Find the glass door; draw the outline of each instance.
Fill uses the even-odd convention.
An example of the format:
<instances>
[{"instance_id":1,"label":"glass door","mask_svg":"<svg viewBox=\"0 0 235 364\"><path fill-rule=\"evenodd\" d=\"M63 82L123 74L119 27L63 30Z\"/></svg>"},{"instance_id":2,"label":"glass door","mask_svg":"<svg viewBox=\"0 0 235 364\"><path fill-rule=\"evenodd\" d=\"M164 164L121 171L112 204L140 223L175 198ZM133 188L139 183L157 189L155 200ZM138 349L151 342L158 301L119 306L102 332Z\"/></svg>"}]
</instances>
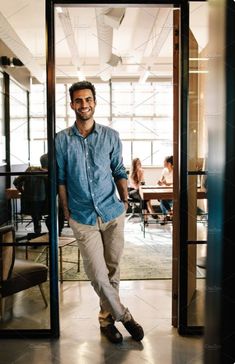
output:
<instances>
[{"instance_id":1,"label":"glass door","mask_svg":"<svg viewBox=\"0 0 235 364\"><path fill-rule=\"evenodd\" d=\"M180 232L180 272L179 307L179 332L183 334L200 334L203 330L204 320L206 262L207 226L207 154L208 144L207 127L205 119L205 105L206 79L208 71L207 64L207 49L208 39L207 34L208 6L207 2L189 2L189 6L182 7L181 19L189 19L188 26L182 23L182 67L188 75L182 80L185 93L183 97L181 128L181 148L180 219L181 223Z\"/></svg>"}]
</instances>

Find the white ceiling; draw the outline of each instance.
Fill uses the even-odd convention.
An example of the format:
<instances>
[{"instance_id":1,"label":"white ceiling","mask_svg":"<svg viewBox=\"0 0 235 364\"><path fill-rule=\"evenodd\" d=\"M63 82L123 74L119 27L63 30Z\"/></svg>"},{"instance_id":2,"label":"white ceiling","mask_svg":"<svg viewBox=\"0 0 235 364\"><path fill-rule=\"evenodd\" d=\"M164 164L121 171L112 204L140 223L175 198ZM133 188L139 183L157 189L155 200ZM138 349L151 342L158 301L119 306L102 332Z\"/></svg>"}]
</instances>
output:
<instances>
[{"instance_id":1,"label":"white ceiling","mask_svg":"<svg viewBox=\"0 0 235 364\"><path fill-rule=\"evenodd\" d=\"M56 39L56 76L62 78L77 78L79 69L88 79L99 78L105 79L114 78L140 78L148 69L150 77L172 77L172 30L173 8L161 7L127 7L121 24L115 29L103 22L104 16L99 14L112 8L111 4L110 8L78 7L63 8L62 12L55 11ZM0 38L30 71L32 76L41 82L45 79L45 55L46 51L45 40L45 7L44 0L0 0ZM208 40L207 31L207 3L194 2L190 6L190 19L191 27L199 44L199 49L203 49ZM107 63L112 54L116 56L115 60L119 60L118 64L114 66Z\"/></svg>"}]
</instances>

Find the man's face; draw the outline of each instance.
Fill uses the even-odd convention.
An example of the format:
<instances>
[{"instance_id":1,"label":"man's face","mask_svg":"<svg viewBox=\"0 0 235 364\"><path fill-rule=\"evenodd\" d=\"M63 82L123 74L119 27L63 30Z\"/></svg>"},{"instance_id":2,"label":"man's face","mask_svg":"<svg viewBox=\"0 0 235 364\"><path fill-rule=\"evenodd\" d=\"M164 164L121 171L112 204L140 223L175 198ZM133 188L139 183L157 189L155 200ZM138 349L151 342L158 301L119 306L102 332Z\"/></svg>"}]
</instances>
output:
<instances>
[{"instance_id":1,"label":"man's face","mask_svg":"<svg viewBox=\"0 0 235 364\"><path fill-rule=\"evenodd\" d=\"M73 93L73 100L70 104L71 108L75 111L77 121L78 120L84 122L92 118L95 111L96 102L94 100L92 92L90 89L86 89L82 90L78 90Z\"/></svg>"}]
</instances>

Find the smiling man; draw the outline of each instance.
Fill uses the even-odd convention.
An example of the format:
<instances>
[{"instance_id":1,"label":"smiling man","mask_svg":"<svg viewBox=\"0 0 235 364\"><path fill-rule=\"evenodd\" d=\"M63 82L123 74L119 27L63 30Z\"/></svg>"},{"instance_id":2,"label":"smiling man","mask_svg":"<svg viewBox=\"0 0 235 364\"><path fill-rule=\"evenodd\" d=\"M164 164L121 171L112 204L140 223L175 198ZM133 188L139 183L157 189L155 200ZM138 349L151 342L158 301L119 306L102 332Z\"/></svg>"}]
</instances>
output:
<instances>
[{"instance_id":1,"label":"smiling man","mask_svg":"<svg viewBox=\"0 0 235 364\"><path fill-rule=\"evenodd\" d=\"M124 226L125 212L128 206L127 177L122 158L122 145L117 131L105 126L96 123L93 117L96 105L96 92L93 84L86 81L74 83L69 89L71 101L70 106L74 110L76 117L74 125L58 133L56 139L56 146L58 170L59 193L65 216L78 242L83 259L85 271L100 299L100 307L99 320L101 333L114 343L120 343L123 339L122 335L115 326L115 321L121 321L134 340L138 341L142 340L144 333L142 328L133 318L128 309L120 302L119 291L120 271L119 267L124 245Z\"/></svg>"}]
</instances>

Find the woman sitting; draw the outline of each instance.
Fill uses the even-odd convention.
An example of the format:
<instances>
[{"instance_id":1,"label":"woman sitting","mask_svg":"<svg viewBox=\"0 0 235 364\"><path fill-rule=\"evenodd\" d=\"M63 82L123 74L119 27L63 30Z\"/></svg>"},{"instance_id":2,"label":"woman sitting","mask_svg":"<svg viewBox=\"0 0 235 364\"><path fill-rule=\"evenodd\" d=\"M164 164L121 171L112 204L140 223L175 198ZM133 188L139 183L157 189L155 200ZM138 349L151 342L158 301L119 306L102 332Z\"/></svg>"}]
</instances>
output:
<instances>
[{"instance_id":1,"label":"woman sitting","mask_svg":"<svg viewBox=\"0 0 235 364\"><path fill-rule=\"evenodd\" d=\"M132 167L130 177L129 192L129 196L137 201L141 201L141 198L139 193L139 189L140 185L144 185L145 183L144 175L144 171L142 167L141 162L139 158L135 158L132 162ZM157 215L152 208L150 201L147 201L142 208L150 213L151 213L154 218L157 218ZM144 218L146 222L147 220L147 215L145 214Z\"/></svg>"},{"instance_id":2,"label":"woman sitting","mask_svg":"<svg viewBox=\"0 0 235 364\"><path fill-rule=\"evenodd\" d=\"M132 160L132 165L130 177L129 192L129 196L134 199L140 201L141 199L139 193L139 189L140 185L145 183L144 180L144 171L142 167L141 162L139 158L136 158Z\"/></svg>"}]
</instances>

